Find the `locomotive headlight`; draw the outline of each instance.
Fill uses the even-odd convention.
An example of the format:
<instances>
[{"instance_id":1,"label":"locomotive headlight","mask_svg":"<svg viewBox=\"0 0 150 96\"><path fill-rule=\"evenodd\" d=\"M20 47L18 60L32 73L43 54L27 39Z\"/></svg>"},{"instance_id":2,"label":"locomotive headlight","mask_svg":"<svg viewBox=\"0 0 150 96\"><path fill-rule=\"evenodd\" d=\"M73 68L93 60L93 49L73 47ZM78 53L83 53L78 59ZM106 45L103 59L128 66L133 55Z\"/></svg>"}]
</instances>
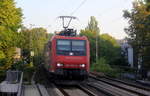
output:
<instances>
[{"instance_id":1,"label":"locomotive headlight","mask_svg":"<svg viewBox=\"0 0 150 96\"><path fill-rule=\"evenodd\" d=\"M57 62L57 67L62 67L63 65L64 64L58 63Z\"/></svg>"},{"instance_id":2,"label":"locomotive headlight","mask_svg":"<svg viewBox=\"0 0 150 96\"><path fill-rule=\"evenodd\" d=\"M84 67L85 67L85 64L82 64L79 66Z\"/></svg>"}]
</instances>

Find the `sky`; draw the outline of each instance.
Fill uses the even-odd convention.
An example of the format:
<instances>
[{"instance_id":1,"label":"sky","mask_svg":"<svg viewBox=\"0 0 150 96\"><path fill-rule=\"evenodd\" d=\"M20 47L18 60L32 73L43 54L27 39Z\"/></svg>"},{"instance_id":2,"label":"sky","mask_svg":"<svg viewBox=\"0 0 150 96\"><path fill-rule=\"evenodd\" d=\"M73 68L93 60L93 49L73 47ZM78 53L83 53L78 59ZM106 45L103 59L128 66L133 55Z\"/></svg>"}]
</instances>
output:
<instances>
[{"instance_id":1,"label":"sky","mask_svg":"<svg viewBox=\"0 0 150 96\"><path fill-rule=\"evenodd\" d=\"M131 10L132 6L132 1L134 0L15 0L17 7L21 7L23 12L23 24L27 27L29 28L34 27L43 27L47 29L49 33L53 33L53 32L61 29L62 25L61 21L56 17L63 15L71 15L73 12L73 16L75 16L79 19L74 21L73 22L71 26L73 26L79 31L80 29L84 29L87 25L91 16L95 16L100 28L100 33L107 33L116 38L117 39L122 39L127 36L125 32L124 33L124 28L128 26L127 20L124 19L122 15L123 15L123 10ZM31 25L32 23L32 27Z\"/></svg>"}]
</instances>

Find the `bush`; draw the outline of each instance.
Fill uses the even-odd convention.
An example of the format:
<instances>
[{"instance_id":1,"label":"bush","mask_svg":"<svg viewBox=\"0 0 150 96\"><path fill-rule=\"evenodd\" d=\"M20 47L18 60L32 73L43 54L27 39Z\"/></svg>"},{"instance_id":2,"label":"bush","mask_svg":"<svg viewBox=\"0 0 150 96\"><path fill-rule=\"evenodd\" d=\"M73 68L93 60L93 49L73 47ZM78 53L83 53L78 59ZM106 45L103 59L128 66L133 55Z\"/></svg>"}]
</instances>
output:
<instances>
[{"instance_id":1,"label":"bush","mask_svg":"<svg viewBox=\"0 0 150 96\"><path fill-rule=\"evenodd\" d=\"M104 57L103 57L99 59L97 63L92 64L91 69L91 71L103 72L104 74L109 76L112 77L117 77L119 75L117 71L117 70L111 68L111 66L109 65Z\"/></svg>"},{"instance_id":2,"label":"bush","mask_svg":"<svg viewBox=\"0 0 150 96\"><path fill-rule=\"evenodd\" d=\"M24 81L30 83L31 83L32 76L34 71L35 71L34 67L27 67L29 68L25 68L24 75Z\"/></svg>"},{"instance_id":3,"label":"bush","mask_svg":"<svg viewBox=\"0 0 150 96\"><path fill-rule=\"evenodd\" d=\"M27 60L23 59L15 63L12 67L12 69L16 69L24 72L24 81L28 82L29 84L31 82L31 78L33 74L34 70L35 72L35 67L33 66L33 62L31 62L27 63Z\"/></svg>"}]
</instances>

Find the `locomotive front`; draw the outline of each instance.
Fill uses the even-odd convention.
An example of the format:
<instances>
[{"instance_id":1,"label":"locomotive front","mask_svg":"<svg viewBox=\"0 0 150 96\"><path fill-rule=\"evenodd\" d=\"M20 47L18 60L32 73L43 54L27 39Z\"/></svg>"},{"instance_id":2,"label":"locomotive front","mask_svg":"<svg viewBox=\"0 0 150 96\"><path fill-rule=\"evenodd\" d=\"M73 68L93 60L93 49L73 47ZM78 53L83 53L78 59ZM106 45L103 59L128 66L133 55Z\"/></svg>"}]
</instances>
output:
<instances>
[{"instance_id":1,"label":"locomotive front","mask_svg":"<svg viewBox=\"0 0 150 96\"><path fill-rule=\"evenodd\" d=\"M56 36L54 40L53 39L54 44L53 44L55 48L53 48L53 58L54 62L53 63L55 72L54 72L57 77L65 78L78 79L84 79L88 77L89 69L89 43L86 37L68 37L60 36Z\"/></svg>"}]
</instances>

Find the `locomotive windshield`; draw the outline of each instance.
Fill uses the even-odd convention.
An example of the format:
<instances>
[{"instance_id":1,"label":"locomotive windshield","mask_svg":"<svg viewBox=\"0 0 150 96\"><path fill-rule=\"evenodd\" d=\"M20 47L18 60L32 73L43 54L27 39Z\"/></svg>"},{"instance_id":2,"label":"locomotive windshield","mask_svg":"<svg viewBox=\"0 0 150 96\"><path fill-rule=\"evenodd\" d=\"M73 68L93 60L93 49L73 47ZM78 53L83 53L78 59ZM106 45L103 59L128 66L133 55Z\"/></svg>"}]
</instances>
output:
<instances>
[{"instance_id":1,"label":"locomotive windshield","mask_svg":"<svg viewBox=\"0 0 150 96\"><path fill-rule=\"evenodd\" d=\"M57 50L64 51L70 51L71 49L71 45L70 47L71 43L69 40L58 40L57 43Z\"/></svg>"},{"instance_id":2,"label":"locomotive windshield","mask_svg":"<svg viewBox=\"0 0 150 96\"><path fill-rule=\"evenodd\" d=\"M85 42L80 40L81 41L72 41L72 51L85 51Z\"/></svg>"},{"instance_id":3,"label":"locomotive windshield","mask_svg":"<svg viewBox=\"0 0 150 96\"><path fill-rule=\"evenodd\" d=\"M78 56L82 56L86 55L86 44L85 40L68 40L61 39L57 40L57 54L60 55L70 55L71 52L73 54L71 55Z\"/></svg>"}]
</instances>

